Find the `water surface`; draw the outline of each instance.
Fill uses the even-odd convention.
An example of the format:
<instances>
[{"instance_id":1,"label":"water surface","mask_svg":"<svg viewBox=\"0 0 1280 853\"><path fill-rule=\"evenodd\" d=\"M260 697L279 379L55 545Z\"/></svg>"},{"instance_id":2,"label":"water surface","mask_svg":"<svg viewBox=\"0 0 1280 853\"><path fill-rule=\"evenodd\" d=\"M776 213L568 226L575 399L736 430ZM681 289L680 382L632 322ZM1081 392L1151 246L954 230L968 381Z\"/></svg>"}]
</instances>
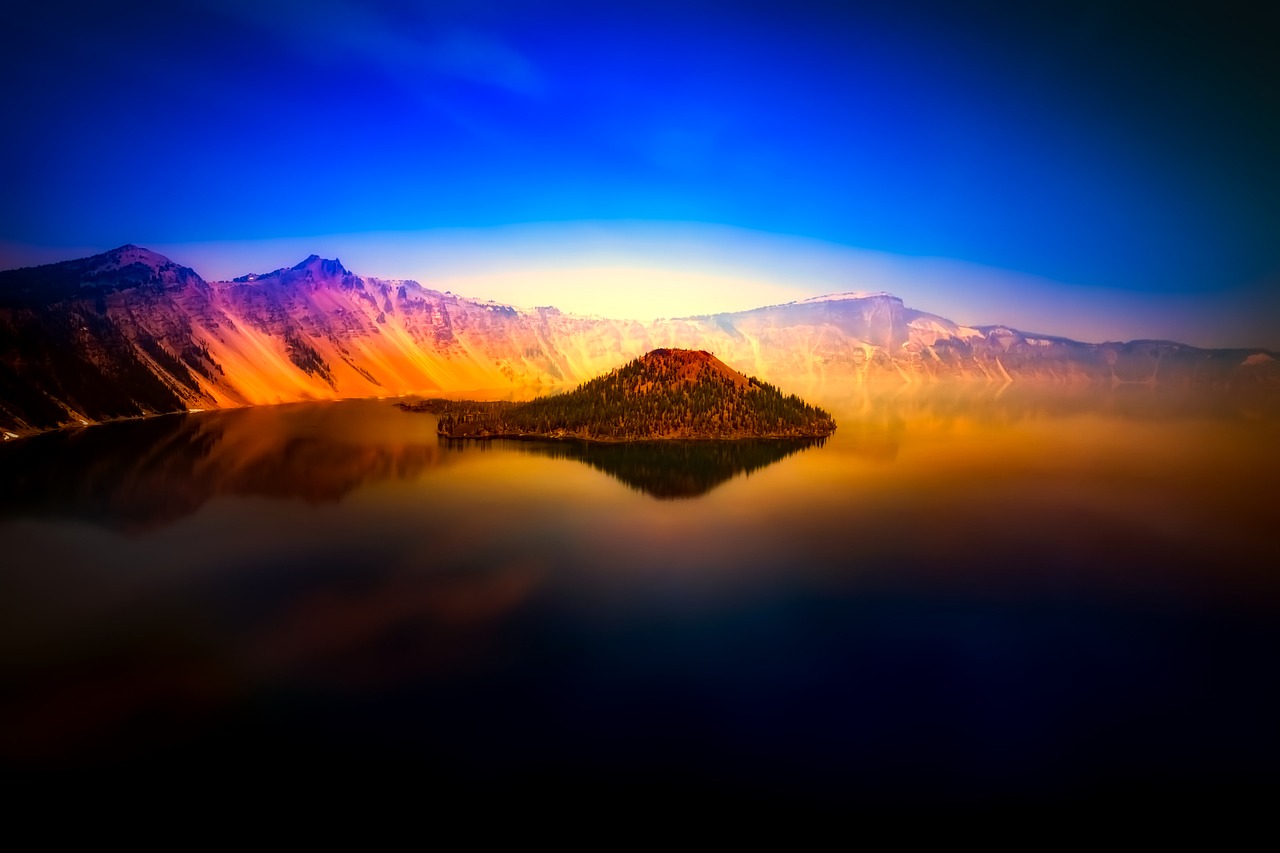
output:
<instances>
[{"instance_id":1,"label":"water surface","mask_svg":"<svg viewBox=\"0 0 1280 853\"><path fill-rule=\"evenodd\" d=\"M1277 782L1280 624L1278 416L1273 402L1129 389L942 388L829 389L811 398L838 418L834 437L811 445L686 446L605 451L567 444L441 442L431 415L403 413L383 400L307 404L157 418L47 435L0 447L0 674L0 756L9 773L33 775L258 762L298 771L339 766L430 766L458 791L672 791L811 802L966 802L1123 796L1128 790L1231 796Z\"/></svg>"}]
</instances>

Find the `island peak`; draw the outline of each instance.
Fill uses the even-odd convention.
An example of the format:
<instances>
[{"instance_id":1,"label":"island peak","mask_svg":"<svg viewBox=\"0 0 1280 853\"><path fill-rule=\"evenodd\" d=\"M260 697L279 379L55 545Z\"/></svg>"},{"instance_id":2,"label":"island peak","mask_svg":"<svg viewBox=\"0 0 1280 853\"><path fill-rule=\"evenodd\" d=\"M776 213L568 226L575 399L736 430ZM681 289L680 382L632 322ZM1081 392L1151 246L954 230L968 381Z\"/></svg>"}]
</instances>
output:
<instances>
[{"instance_id":1,"label":"island peak","mask_svg":"<svg viewBox=\"0 0 1280 853\"><path fill-rule=\"evenodd\" d=\"M449 438L548 438L611 442L626 441L770 438L821 438L835 431L835 422L827 412L754 377L745 376L703 350L656 349L571 391L522 403L479 403L468 401L427 400L404 408L440 414L438 432Z\"/></svg>"}]
</instances>

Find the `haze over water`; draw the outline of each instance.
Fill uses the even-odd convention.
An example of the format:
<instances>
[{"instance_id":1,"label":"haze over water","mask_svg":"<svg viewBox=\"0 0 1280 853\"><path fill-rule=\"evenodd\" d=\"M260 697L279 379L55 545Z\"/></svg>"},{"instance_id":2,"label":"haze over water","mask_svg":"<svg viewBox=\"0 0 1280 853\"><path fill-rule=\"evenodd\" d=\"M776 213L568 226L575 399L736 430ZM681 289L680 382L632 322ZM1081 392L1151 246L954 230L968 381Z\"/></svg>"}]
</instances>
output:
<instances>
[{"instance_id":1,"label":"haze over water","mask_svg":"<svg viewBox=\"0 0 1280 853\"><path fill-rule=\"evenodd\" d=\"M1280 686L1271 656L1280 638L1275 504L1277 413L1272 404L1196 399L1142 389L1045 395L1013 388L877 389L813 400L832 411L840 427L826 443L755 457L748 473L709 447L677 450L676 470L690 470L690 453L709 453L708 474L683 498L645 487L664 480L662 453L610 472L610 459L585 464L554 444L442 444L430 415L402 413L386 400L306 404L157 418L42 436L0 447L0 467L12 488L0 511L0 665L4 688L0 748L8 775L252 761L279 768L428 764L463 791L539 786L568 791L670 790L830 802L853 793L869 801L956 801L1114 794L1130 786L1207 795L1275 781Z\"/></svg>"}]
</instances>

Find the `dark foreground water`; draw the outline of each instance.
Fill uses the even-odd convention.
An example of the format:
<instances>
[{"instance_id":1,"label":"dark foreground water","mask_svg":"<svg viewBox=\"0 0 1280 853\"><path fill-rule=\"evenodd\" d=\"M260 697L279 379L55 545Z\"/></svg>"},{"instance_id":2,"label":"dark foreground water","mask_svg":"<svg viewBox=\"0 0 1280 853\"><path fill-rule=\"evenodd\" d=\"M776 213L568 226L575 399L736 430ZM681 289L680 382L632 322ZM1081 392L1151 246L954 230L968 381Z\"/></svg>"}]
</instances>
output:
<instances>
[{"instance_id":1,"label":"dark foreground water","mask_svg":"<svg viewBox=\"0 0 1280 853\"><path fill-rule=\"evenodd\" d=\"M558 444L447 444L436 439L433 419L375 401L301 405L159 418L39 437L0 447L0 764L9 779L108 779L140 769L166 780L223 770L247 778L371 785L389 767L456 792L567 795L661 794L812 804L1127 801L1136 796L1243 797L1265 792L1280 780L1280 453L1274 400L1201 399L1141 389L1037 392L1013 388L817 392L840 426L825 444L595 448Z\"/></svg>"}]
</instances>

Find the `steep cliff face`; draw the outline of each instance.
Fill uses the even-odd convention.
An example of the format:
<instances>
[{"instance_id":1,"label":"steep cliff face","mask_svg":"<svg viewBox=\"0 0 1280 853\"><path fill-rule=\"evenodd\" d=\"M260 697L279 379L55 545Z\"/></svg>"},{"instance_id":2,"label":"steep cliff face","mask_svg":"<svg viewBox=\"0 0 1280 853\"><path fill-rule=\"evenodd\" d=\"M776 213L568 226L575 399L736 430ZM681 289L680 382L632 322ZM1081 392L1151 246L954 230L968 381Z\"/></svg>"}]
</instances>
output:
<instances>
[{"instance_id":1,"label":"steep cliff face","mask_svg":"<svg viewBox=\"0 0 1280 853\"><path fill-rule=\"evenodd\" d=\"M572 316L550 307L525 310L433 290L413 281L363 277L314 254L294 267L212 283L161 255L130 245L91 258L0 273L0 434L18 435L62 425L161 412L306 400L504 388L532 388L581 382L657 348L707 350L736 368L801 393L865 381L1008 380L1246 384L1276 383L1280 367L1273 354L1255 350L1204 350L1169 342L1088 344L996 326L968 327L908 307L890 294L847 293L739 312L645 322Z\"/></svg>"},{"instance_id":2,"label":"steep cliff face","mask_svg":"<svg viewBox=\"0 0 1280 853\"><path fill-rule=\"evenodd\" d=\"M0 273L0 427L9 431L183 409L190 405L217 405L217 400L205 388L225 381L219 367L198 336L192 322L198 317L215 324L218 315L209 285L193 272L151 252L131 245L89 259Z\"/></svg>"}]
</instances>

